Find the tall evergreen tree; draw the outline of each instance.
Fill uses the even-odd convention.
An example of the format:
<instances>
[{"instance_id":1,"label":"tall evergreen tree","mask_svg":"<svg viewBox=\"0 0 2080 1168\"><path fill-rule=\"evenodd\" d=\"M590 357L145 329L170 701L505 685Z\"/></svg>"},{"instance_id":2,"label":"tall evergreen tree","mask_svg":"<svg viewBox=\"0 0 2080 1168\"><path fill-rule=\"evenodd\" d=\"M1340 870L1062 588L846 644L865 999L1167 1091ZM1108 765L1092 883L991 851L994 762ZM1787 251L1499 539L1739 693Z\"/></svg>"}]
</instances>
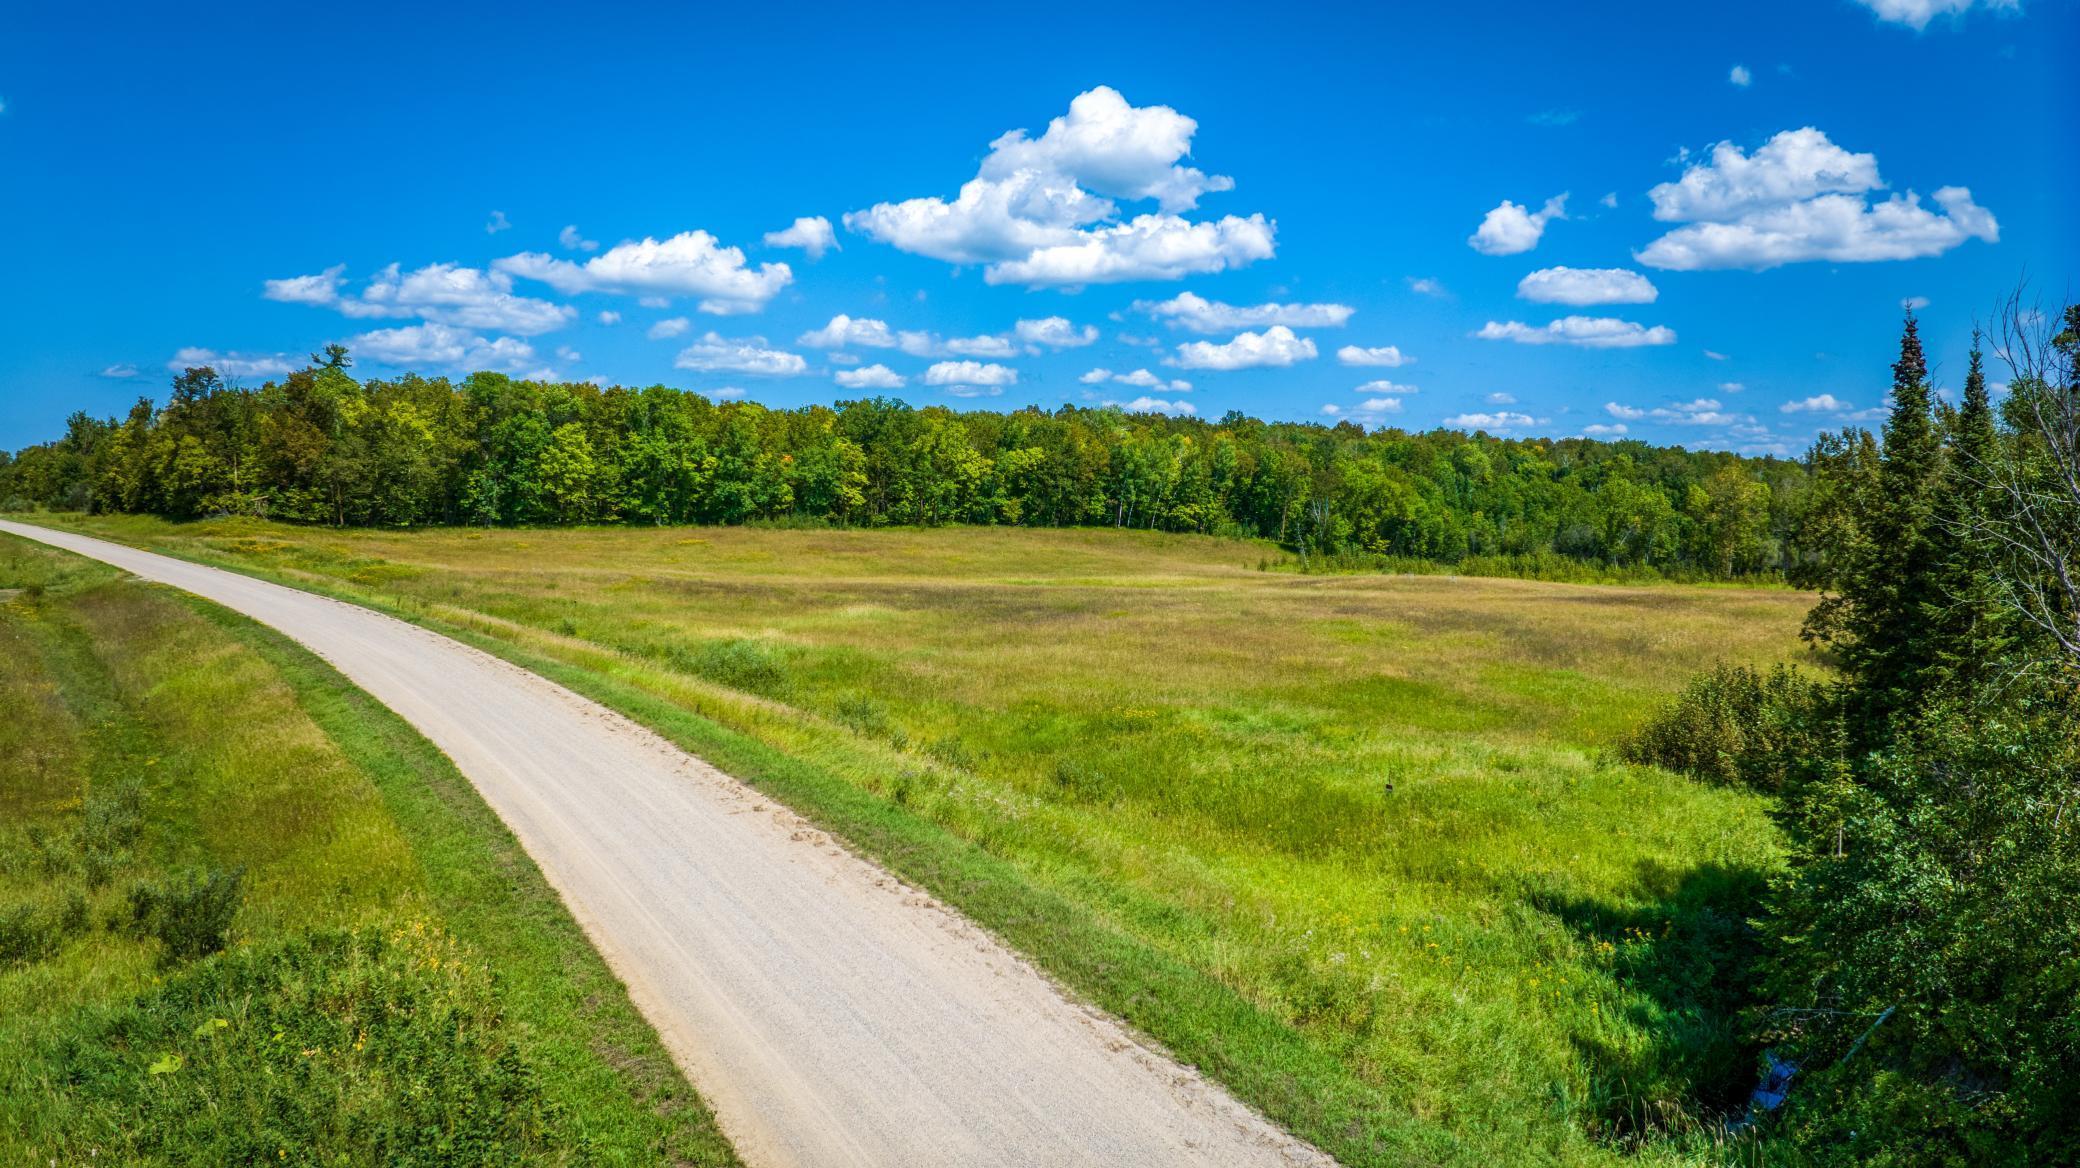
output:
<instances>
[{"instance_id":1,"label":"tall evergreen tree","mask_svg":"<svg viewBox=\"0 0 2080 1168\"><path fill-rule=\"evenodd\" d=\"M1877 489L1862 527L1869 537L1855 563L1847 565L1837 588L1846 602L1833 641L1851 689L1849 695L1862 749L1881 741L1893 716L1913 703L1930 662L1929 612L1923 605L1934 593L1938 575L1930 539L1935 498L1942 484L1943 452L1932 416L1926 364L1915 321L1910 312L1905 323L1898 360L1893 367L1893 406L1884 430Z\"/></svg>"},{"instance_id":2,"label":"tall evergreen tree","mask_svg":"<svg viewBox=\"0 0 2080 1168\"><path fill-rule=\"evenodd\" d=\"M1930 595L1923 601L1924 617L1932 637L1929 654L1930 682L1956 691L1982 682L1996 670L2007 645L2005 610L1997 593L1983 543L1983 528L1996 502L1989 478L2000 454L2000 442L1984 374L1979 338L1975 333L1961 405L1950 420L1946 460L1928 534L1934 578Z\"/></svg>"}]
</instances>

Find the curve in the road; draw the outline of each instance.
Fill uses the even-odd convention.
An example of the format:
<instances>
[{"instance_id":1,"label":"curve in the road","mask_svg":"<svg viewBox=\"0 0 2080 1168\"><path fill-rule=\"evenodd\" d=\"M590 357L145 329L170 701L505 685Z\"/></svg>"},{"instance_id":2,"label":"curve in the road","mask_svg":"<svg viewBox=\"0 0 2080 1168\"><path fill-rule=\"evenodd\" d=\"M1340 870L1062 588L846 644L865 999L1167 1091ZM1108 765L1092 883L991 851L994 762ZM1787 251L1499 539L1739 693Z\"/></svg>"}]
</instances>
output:
<instances>
[{"instance_id":1,"label":"curve in the road","mask_svg":"<svg viewBox=\"0 0 2080 1168\"><path fill-rule=\"evenodd\" d=\"M742 1157L752 1165L1331 1165L1324 1154L1282 1132L1209 1082L1144 1044L1112 1018L1074 1002L1021 958L947 907L845 849L797 816L626 718L518 667L409 623L315 594L69 532L0 520L0 530L90 557L225 606L286 633L406 719L456 763L535 860L717 1115Z\"/></svg>"}]
</instances>

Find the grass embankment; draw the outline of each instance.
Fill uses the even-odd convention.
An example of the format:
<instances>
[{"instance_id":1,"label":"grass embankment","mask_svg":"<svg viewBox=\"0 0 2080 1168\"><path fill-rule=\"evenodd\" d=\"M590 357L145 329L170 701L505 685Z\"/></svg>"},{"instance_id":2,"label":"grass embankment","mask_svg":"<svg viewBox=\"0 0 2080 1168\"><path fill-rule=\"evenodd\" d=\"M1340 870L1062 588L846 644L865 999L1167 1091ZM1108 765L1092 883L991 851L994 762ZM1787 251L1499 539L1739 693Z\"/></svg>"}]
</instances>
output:
<instances>
[{"instance_id":1,"label":"grass embankment","mask_svg":"<svg viewBox=\"0 0 2080 1168\"><path fill-rule=\"evenodd\" d=\"M621 708L795 806L967 911L1094 1000L1126 1017L1346 1163L1609 1163L1632 1151L1658 1162L1716 1156L1701 1120L1745 1089L1751 1054L1731 1042L1746 901L1778 852L1759 798L1609 761L1600 750L1704 662L1787 659L1807 598L1786 590L1585 587L1502 580L1296 575L1256 571L1267 545L1117 532L656 530L332 532L237 521L184 525L116 518L67 525L345 595L461 635Z\"/></svg>"},{"instance_id":2,"label":"grass embankment","mask_svg":"<svg viewBox=\"0 0 2080 1168\"><path fill-rule=\"evenodd\" d=\"M0 903L0 1164L89 1163L734 1164L706 1111L532 864L444 758L395 717L299 648L235 615L7 535L0 537Z\"/></svg>"}]
</instances>

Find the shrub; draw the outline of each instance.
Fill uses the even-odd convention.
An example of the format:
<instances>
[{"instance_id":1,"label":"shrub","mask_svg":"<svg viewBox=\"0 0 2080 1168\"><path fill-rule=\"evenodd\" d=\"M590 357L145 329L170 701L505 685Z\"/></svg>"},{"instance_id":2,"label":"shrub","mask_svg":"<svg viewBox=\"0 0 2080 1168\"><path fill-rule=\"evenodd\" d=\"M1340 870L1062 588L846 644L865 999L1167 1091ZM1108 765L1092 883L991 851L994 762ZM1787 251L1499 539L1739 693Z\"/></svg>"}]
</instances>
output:
<instances>
[{"instance_id":1,"label":"shrub","mask_svg":"<svg viewBox=\"0 0 2080 1168\"><path fill-rule=\"evenodd\" d=\"M557 1113L510 1034L483 960L430 926L414 924L379 932L319 934L203 960L120 1008L84 1015L46 1048L59 1072L46 1080L71 1117L47 1158L86 1164L90 1148L111 1163L455 1165L565 1163L583 1159L583 1149L548 1149Z\"/></svg>"},{"instance_id":2,"label":"shrub","mask_svg":"<svg viewBox=\"0 0 2080 1168\"><path fill-rule=\"evenodd\" d=\"M1773 793L1820 761L1839 753L1833 697L1828 685L1781 663L1766 673L1753 667L1721 663L1690 681L1681 692L1618 747L1625 761L1656 766L1719 782L1738 783Z\"/></svg>"},{"instance_id":3,"label":"shrub","mask_svg":"<svg viewBox=\"0 0 2080 1168\"><path fill-rule=\"evenodd\" d=\"M680 650L673 654L675 664L719 684L770 698L784 698L791 689L791 676L782 652L763 642L747 639L730 639L705 643L690 653Z\"/></svg>"},{"instance_id":4,"label":"shrub","mask_svg":"<svg viewBox=\"0 0 2080 1168\"><path fill-rule=\"evenodd\" d=\"M77 890L69 891L60 905L19 904L0 911L0 966L41 960L51 955L70 937L84 931L88 922L88 908L84 897Z\"/></svg>"},{"instance_id":5,"label":"shrub","mask_svg":"<svg viewBox=\"0 0 2080 1168\"><path fill-rule=\"evenodd\" d=\"M170 963L187 961L223 950L241 899L243 868L226 871L213 869L160 883L142 882L132 887L128 895L130 911L129 930L137 935L154 937L164 945L164 958Z\"/></svg>"}]
</instances>

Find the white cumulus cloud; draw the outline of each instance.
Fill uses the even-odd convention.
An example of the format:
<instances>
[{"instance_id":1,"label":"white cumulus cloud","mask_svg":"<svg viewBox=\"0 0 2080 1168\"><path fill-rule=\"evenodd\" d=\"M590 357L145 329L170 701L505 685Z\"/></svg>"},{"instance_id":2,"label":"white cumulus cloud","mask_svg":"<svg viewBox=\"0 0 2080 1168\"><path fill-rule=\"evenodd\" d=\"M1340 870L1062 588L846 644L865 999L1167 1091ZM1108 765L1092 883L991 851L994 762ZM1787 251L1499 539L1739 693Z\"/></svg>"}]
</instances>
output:
<instances>
[{"instance_id":1,"label":"white cumulus cloud","mask_svg":"<svg viewBox=\"0 0 2080 1168\"><path fill-rule=\"evenodd\" d=\"M1658 290L1644 275L1625 269L1583 269L1558 266L1534 271L1521 279L1516 292L1520 299L1541 303L1558 303L1576 307L1609 304L1652 303L1658 298Z\"/></svg>"},{"instance_id":2,"label":"white cumulus cloud","mask_svg":"<svg viewBox=\"0 0 2080 1168\"><path fill-rule=\"evenodd\" d=\"M750 268L740 248L722 246L709 232L694 229L662 240L651 238L622 243L580 264L541 253L522 253L493 261L495 271L543 282L567 295L598 292L667 299L678 296L697 297L700 311L722 316L758 311L793 279L786 263L765 263Z\"/></svg>"},{"instance_id":3,"label":"white cumulus cloud","mask_svg":"<svg viewBox=\"0 0 2080 1168\"><path fill-rule=\"evenodd\" d=\"M1338 327L1346 324L1355 311L1353 307L1332 303L1268 303L1252 306L1237 306L1208 300L1188 291L1164 301L1137 300L1130 306L1131 310L1164 320L1175 327L1206 334L1229 332L1282 324L1291 328Z\"/></svg>"},{"instance_id":4,"label":"white cumulus cloud","mask_svg":"<svg viewBox=\"0 0 2080 1168\"><path fill-rule=\"evenodd\" d=\"M265 354L215 350L202 347L185 347L178 350L172 359L167 362L167 368L177 372L193 367L208 366L225 377L268 377L282 375L300 367L304 364L284 353ZM104 371L103 376L111 376L110 372Z\"/></svg>"},{"instance_id":5,"label":"white cumulus cloud","mask_svg":"<svg viewBox=\"0 0 2080 1168\"><path fill-rule=\"evenodd\" d=\"M839 386L850 389L896 389L906 386L906 379L884 365L876 363L853 369L841 370L834 373L833 379Z\"/></svg>"},{"instance_id":6,"label":"white cumulus cloud","mask_svg":"<svg viewBox=\"0 0 2080 1168\"><path fill-rule=\"evenodd\" d=\"M647 331L646 336L652 340L667 339L683 335L690 330L691 322L687 317L676 317L657 321Z\"/></svg>"},{"instance_id":7,"label":"white cumulus cloud","mask_svg":"<svg viewBox=\"0 0 2080 1168\"><path fill-rule=\"evenodd\" d=\"M805 251L812 260L820 259L826 250L838 249L834 230L829 220L823 216L797 217L789 227L764 234L763 241L768 247L795 248Z\"/></svg>"},{"instance_id":8,"label":"white cumulus cloud","mask_svg":"<svg viewBox=\"0 0 2080 1168\"><path fill-rule=\"evenodd\" d=\"M1285 367L1317 356L1317 348L1311 339L1298 336L1287 326L1274 325L1261 332L1241 332L1228 342L1217 344L1205 341L1189 342L1176 346L1176 357L1169 362L1183 368L1227 371L1258 367Z\"/></svg>"},{"instance_id":9,"label":"white cumulus cloud","mask_svg":"<svg viewBox=\"0 0 2080 1168\"><path fill-rule=\"evenodd\" d=\"M265 280L263 295L268 300L330 308L352 318L415 318L472 330L488 330L533 335L561 328L575 319L576 309L544 300L513 294L511 277L501 272L438 262L405 274L396 263L384 268L355 296L342 296L345 266L337 265L317 274Z\"/></svg>"},{"instance_id":10,"label":"white cumulus cloud","mask_svg":"<svg viewBox=\"0 0 2080 1168\"><path fill-rule=\"evenodd\" d=\"M1543 424L1543 420L1518 412L1500 411L1489 413L1481 412L1460 414L1443 419L1442 425L1463 429L1504 431L1521 429Z\"/></svg>"},{"instance_id":11,"label":"white cumulus cloud","mask_svg":"<svg viewBox=\"0 0 2080 1168\"><path fill-rule=\"evenodd\" d=\"M1734 64L1729 73L1729 82L1735 86L1745 88L1752 84L1752 73L1744 65Z\"/></svg>"},{"instance_id":12,"label":"white cumulus cloud","mask_svg":"<svg viewBox=\"0 0 2080 1168\"><path fill-rule=\"evenodd\" d=\"M1652 267L1677 270L1740 268L1759 270L1804 261L1865 262L1918 258L1940 254L1974 238L1996 243L1999 227L1992 213L1975 204L1967 187L1945 186L1933 192L1934 211L1912 190L1872 204L1868 193L1886 189L1873 154L1847 152L1814 127L1779 132L1750 155L1729 141L1714 145L1707 161L1692 163L1678 180L1657 185L1649 192L1656 220L1684 224L1648 244L1635 258Z\"/></svg>"},{"instance_id":13,"label":"white cumulus cloud","mask_svg":"<svg viewBox=\"0 0 2080 1168\"><path fill-rule=\"evenodd\" d=\"M598 242L584 237L575 224L563 227L558 235L559 244L567 250L591 252L596 251L600 246Z\"/></svg>"},{"instance_id":14,"label":"white cumulus cloud","mask_svg":"<svg viewBox=\"0 0 2080 1168\"><path fill-rule=\"evenodd\" d=\"M1512 341L1525 344L1563 344L1592 348L1622 348L1673 344L1677 338L1674 331L1664 326L1647 327L1638 323L1614 318L1595 318L1573 315L1555 320L1542 327L1529 325L1516 321L1501 322L1489 321L1473 335L1480 339Z\"/></svg>"},{"instance_id":15,"label":"white cumulus cloud","mask_svg":"<svg viewBox=\"0 0 2080 1168\"><path fill-rule=\"evenodd\" d=\"M927 196L880 204L844 215L846 227L905 251L957 264L984 263L986 282L1065 287L1149 279L1172 279L1235 268L1273 255L1275 226L1261 215L1195 221L1184 217L1203 194L1231 189L1233 180L1185 165L1197 123L1167 106L1134 107L1118 92L1102 85L1073 98L1067 116L1055 118L1037 139L1018 129L996 138L974 178L963 184L953 200ZM1155 200L1158 210L1126 217L1120 203Z\"/></svg>"},{"instance_id":16,"label":"white cumulus cloud","mask_svg":"<svg viewBox=\"0 0 2080 1168\"><path fill-rule=\"evenodd\" d=\"M1821 394L1803 399L1783 403L1779 408L1782 413L1816 412L1827 413L1848 413L1856 408L1850 403L1829 394Z\"/></svg>"},{"instance_id":17,"label":"white cumulus cloud","mask_svg":"<svg viewBox=\"0 0 2080 1168\"><path fill-rule=\"evenodd\" d=\"M1364 394L1412 395L1420 392L1420 388L1412 384L1402 384L1382 379L1369 381L1355 387L1353 392Z\"/></svg>"},{"instance_id":18,"label":"white cumulus cloud","mask_svg":"<svg viewBox=\"0 0 2080 1168\"><path fill-rule=\"evenodd\" d=\"M1085 325L1079 328L1063 317L1052 316L1035 320L1020 319L1015 323L1014 330L1017 339L1027 344L1056 348L1086 347L1100 339L1097 327Z\"/></svg>"},{"instance_id":19,"label":"white cumulus cloud","mask_svg":"<svg viewBox=\"0 0 2080 1168\"><path fill-rule=\"evenodd\" d=\"M935 386L1001 387L1016 384L1018 380L1018 370L1005 365L971 360L938 362L928 367L923 376L924 384Z\"/></svg>"},{"instance_id":20,"label":"white cumulus cloud","mask_svg":"<svg viewBox=\"0 0 2080 1168\"><path fill-rule=\"evenodd\" d=\"M486 338L474 332L436 322L367 331L344 342L356 358L363 361L402 369L423 367L514 372L535 361L535 351L527 342L511 337Z\"/></svg>"},{"instance_id":21,"label":"white cumulus cloud","mask_svg":"<svg viewBox=\"0 0 2080 1168\"><path fill-rule=\"evenodd\" d=\"M1414 358L1403 353L1395 346L1363 347L1348 344L1337 350L1337 358L1343 365L1356 366L1398 367L1415 362Z\"/></svg>"},{"instance_id":22,"label":"white cumulus cloud","mask_svg":"<svg viewBox=\"0 0 2080 1168\"><path fill-rule=\"evenodd\" d=\"M1147 396L1142 396L1127 402L1109 401L1103 403L1109 407L1116 407L1127 412L1172 414L1181 415L1195 415L1197 411L1193 403L1183 400L1165 400Z\"/></svg>"},{"instance_id":23,"label":"white cumulus cloud","mask_svg":"<svg viewBox=\"0 0 2080 1168\"><path fill-rule=\"evenodd\" d=\"M1596 437L1621 436L1628 433L1629 427L1623 423L1607 424L1596 423L1583 426L1583 436Z\"/></svg>"},{"instance_id":24,"label":"white cumulus cloud","mask_svg":"<svg viewBox=\"0 0 2080 1168\"><path fill-rule=\"evenodd\" d=\"M764 337L726 338L710 331L697 341L679 352L675 360L675 367L706 372L728 371L767 376L794 376L806 371L806 361L798 354L769 348Z\"/></svg>"},{"instance_id":25,"label":"white cumulus cloud","mask_svg":"<svg viewBox=\"0 0 2080 1168\"><path fill-rule=\"evenodd\" d=\"M1935 18L1940 15L1959 17L1977 5L1992 10L2016 11L2020 9L2020 0L1856 0L1872 11L1880 20L1909 26L1917 30L1923 29Z\"/></svg>"},{"instance_id":26,"label":"white cumulus cloud","mask_svg":"<svg viewBox=\"0 0 2080 1168\"><path fill-rule=\"evenodd\" d=\"M1566 219L1564 208L1567 193L1550 198L1537 213L1506 199L1487 213L1477 230L1467 241L1473 249L1485 255L1498 256L1518 254L1532 250L1540 241L1546 226L1552 219Z\"/></svg>"}]
</instances>

